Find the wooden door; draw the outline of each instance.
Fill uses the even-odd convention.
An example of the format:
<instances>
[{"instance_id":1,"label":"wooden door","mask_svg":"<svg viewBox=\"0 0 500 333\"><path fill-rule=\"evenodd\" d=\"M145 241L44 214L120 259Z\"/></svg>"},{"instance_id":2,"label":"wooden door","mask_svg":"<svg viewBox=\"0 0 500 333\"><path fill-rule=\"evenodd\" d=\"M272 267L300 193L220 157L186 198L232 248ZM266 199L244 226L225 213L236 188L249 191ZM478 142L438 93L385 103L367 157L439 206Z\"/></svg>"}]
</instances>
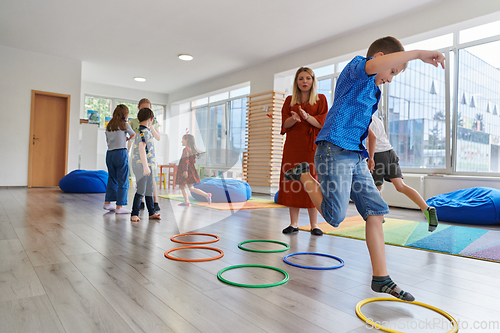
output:
<instances>
[{"instance_id":1,"label":"wooden door","mask_svg":"<svg viewBox=\"0 0 500 333\"><path fill-rule=\"evenodd\" d=\"M70 96L68 95L37 91L32 91L30 134L30 138L28 187L45 187L58 186L59 180L67 173L67 163L68 149Z\"/></svg>"}]
</instances>

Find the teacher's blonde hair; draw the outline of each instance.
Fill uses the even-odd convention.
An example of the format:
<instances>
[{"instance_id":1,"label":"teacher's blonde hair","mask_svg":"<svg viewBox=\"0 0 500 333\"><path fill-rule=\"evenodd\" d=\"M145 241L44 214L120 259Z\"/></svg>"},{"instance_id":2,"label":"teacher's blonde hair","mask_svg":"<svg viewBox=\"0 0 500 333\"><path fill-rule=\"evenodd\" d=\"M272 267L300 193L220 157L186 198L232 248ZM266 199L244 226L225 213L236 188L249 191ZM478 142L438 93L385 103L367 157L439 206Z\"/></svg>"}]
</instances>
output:
<instances>
[{"instance_id":1,"label":"teacher's blonde hair","mask_svg":"<svg viewBox=\"0 0 500 333\"><path fill-rule=\"evenodd\" d=\"M308 103L313 106L319 99L317 92L317 81L314 72L310 68L302 67L297 70L294 80L293 92L290 106L297 104L301 104L301 91L297 84L297 80L300 73L306 72L312 76L313 82L311 88L309 92L309 99Z\"/></svg>"}]
</instances>

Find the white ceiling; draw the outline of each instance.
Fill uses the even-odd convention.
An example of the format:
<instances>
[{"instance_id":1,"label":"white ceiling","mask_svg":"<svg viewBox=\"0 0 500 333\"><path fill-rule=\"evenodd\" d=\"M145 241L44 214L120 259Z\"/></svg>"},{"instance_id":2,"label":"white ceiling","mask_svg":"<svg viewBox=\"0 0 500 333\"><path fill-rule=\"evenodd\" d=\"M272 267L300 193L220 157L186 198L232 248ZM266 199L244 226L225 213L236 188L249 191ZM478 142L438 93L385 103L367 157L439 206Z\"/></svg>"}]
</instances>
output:
<instances>
[{"instance_id":1,"label":"white ceiling","mask_svg":"<svg viewBox=\"0 0 500 333\"><path fill-rule=\"evenodd\" d=\"M431 6L441 0L218 0L3 0L0 3L0 45L82 61L82 80L85 81L162 93L170 93L196 83L249 67L320 42L337 37L349 31L374 26L398 15L406 15L414 10ZM194 55L194 60L187 63L176 58L181 52ZM135 76L144 77L148 80L144 84L132 81Z\"/></svg>"}]
</instances>

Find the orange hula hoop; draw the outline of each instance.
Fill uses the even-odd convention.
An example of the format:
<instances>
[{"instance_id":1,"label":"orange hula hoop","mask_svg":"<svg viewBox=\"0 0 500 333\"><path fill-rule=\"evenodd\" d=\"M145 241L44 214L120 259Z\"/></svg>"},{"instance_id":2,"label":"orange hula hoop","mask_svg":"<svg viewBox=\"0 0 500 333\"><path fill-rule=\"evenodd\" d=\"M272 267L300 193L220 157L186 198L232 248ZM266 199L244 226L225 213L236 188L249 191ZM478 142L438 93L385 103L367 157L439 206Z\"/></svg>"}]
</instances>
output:
<instances>
[{"instance_id":1,"label":"orange hula hoop","mask_svg":"<svg viewBox=\"0 0 500 333\"><path fill-rule=\"evenodd\" d=\"M167 258L174 260L188 262L201 262L214 260L222 258L224 256L224 252L221 250L216 248L203 246L188 246L184 247L179 247L175 248L165 251L164 256ZM209 258L195 259L186 259L174 257L169 255L169 253L177 250L181 250L183 249L206 249L216 251L220 253L218 256L213 257Z\"/></svg>"},{"instance_id":2,"label":"orange hula hoop","mask_svg":"<svg viewBox=\"0 0 500 333\"><path fill-rule=\"evenodd\" d=\"M217 236L212 234L204 233L184 233L176 235L175 235L170 238L171 241L179 243L188 244L205 244L214 243L218 241L219 241L220 238ZM185 236L187 235L197 235L210 236L216 238L213 240L206 241L200 242L190 242L178 240L174 239L181 236Z\"/></svg>"}]
</instances>

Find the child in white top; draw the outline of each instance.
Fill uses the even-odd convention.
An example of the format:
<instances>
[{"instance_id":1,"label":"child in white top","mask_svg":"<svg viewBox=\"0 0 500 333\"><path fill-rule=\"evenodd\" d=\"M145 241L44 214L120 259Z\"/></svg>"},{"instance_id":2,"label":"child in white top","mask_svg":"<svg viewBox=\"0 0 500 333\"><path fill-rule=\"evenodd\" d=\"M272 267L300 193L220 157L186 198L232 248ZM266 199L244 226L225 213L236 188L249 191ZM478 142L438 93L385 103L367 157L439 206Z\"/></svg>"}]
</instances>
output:
<instances>
[{"instance_id":1,"label":"child in white top","mask_svg":"<svg viewBox=\"0 0 500 333\"><path fill-rule=\"evenodd\" d=\"M389 141L384 128L383 122L376 116L372 114L372 121L369 127L368 146L368 150L370 158L367 162L369 170L372 171L372 176L379 191L381 191L384 180L393 183L397 191L404 194L416 204L420 207L429 223L428 230L432 232L437 228L438 220L435 207L429 207L418 192L404 183L398 157Z\"/></svg>"}]
</instances>

